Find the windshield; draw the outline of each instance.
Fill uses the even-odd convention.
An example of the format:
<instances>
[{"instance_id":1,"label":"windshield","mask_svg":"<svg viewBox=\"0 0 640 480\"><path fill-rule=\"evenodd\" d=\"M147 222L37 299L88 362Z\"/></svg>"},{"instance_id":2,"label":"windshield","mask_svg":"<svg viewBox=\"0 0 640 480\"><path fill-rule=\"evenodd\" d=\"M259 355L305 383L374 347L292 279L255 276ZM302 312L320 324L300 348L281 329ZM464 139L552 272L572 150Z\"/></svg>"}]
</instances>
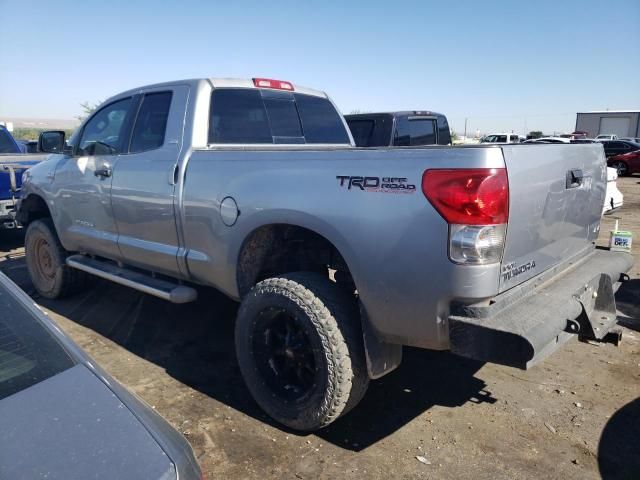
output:
<instances>
[{"instance_id":1,"label":"windshield","mask_svg":"<svg viewBox=\"0 0 640 480\"><path fill-rule=\"evenodd\" d=\"M18 147L12 138L8 131L7 132L4 128L0 128L0 153L10 153L12 154L17 153L21 153Z\"/></svg>"},{"instance_id":2,"label":"windshield","mask_svg":"<svg viewBox=\"0 0 640 480\"><path fill-rule=\"evenodd\" d=\"M28 388L73 366L74 362L71 358L51 334L29 310L9 291L3 283L9 281L0 273L0 400Z\"/></svg>"}]
</instances>

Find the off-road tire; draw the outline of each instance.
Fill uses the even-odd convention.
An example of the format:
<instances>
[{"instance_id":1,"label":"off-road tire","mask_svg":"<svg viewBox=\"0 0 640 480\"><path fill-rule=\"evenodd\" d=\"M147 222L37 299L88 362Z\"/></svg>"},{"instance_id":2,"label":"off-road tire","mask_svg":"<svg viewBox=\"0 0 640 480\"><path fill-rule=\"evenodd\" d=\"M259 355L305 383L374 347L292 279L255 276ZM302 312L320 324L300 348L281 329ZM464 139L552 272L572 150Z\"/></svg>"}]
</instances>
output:
<instances>
[{"instance_id":1,"label":"off-road tire","mask_svg":"<svg viewBox=\"0 0 640 480\"><path fill-rule=\"evenodd\" d=\"M354 407L365 394L369 381L364 354L364 348L356 299L323 275L311 272L296 272L260 281L243 300L238 313L235 331L236 351L240 368L246 384L252 395L261 408L276 421L295 430L311 431L323 428ZM294 317L296 324L303 328L312 343L317 360L313 388L308 396L301 401L287 401L277 395L260 372L254 352L254 335L259 337L260 333L256 326L261 312L273 308L284 309Z\"/></svg>"},{"instance_id":2,"label":"off-road tire","mask_svg":"<svg viewBox=\"0 0 640 480\"><path fill-rule=\"evenodd\" d=\"M71 254L64 249L59 240L53 222L49 217L33 221L28 225L25 236L25 252L27 268L32 282L37 292L44 297L50 299L60 298L80 291L88 282L89 275L84 272L70 267L66 265L66 258Z\"/></svg>"}]
</instances>

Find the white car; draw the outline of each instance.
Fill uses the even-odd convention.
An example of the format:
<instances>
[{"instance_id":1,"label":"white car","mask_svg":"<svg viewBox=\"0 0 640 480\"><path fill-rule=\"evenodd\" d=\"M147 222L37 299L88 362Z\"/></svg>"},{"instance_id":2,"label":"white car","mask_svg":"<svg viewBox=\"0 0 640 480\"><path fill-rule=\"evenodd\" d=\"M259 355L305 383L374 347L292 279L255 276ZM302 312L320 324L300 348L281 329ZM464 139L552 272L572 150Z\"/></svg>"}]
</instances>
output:
<instances>
[{"instance_id":1,"label":"white car","mask_svg":"<svg viewBox=\"0 0 640 480\"><path fill-rule=\"evenodd\" d=\"M541 138L527 140L526 143L536 143L557 144L568 144L572 142L569 138L548 136L549 137L539 137Z\"/></svg>"},{"instance_id":2,"label":"white car","mask_svg":"<svg viewBox=\"0 0 640 480\"><path fill-rule=\"evenodd\" d=\"M597 141L608 140L617 140L618 138L618 136L614 134L602 134L595 137L596 142Z\"/></svg>"},{"instance_id":3,"label":"white car","mask_svg":"<svg viewBox=\"0 0 640 480\"><path fill-rule=\"evenodd\" d=\"M609 214L620 208L623 204L623 195L617 187L617 183L616 183L618 176L616 168L607 167L607 182L605 200L603 208L603 214Z\"/></svg>"},{"instance_id":4,"label":"white car","mask_svg":"<svg viewBox=\"0 0 640 480\"><path fill-rule=\"evenodd\" d=\"M508 144L511 143L521 143L522 139L518 134L508 133L497 133L495 134L490 134L483 137L480 141L480 143Z\"/></svg>"}]
</instances>

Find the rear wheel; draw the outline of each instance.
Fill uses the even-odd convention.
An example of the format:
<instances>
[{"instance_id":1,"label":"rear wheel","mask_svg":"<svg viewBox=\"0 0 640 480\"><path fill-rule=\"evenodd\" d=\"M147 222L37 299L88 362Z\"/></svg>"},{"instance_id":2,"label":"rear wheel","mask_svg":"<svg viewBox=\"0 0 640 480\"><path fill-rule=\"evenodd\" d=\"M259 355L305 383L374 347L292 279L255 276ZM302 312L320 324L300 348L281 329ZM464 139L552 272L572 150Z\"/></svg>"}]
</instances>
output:
<instances>
[{"instance_id":1,"label":"rear wheel","mask_svg":"<svg viewBox=\"0 0 640 480\"><path fill-rule=\"evenodd\" d=\"M611 166L617 170L618 177L619 176L626 176L628 173L628 167L626 163L622 161L615 161L617 162L612 162Z\"/></svg>"},{"instance_id":2,"label":"rear wheel","mask_svg":"<svg viewBox=\"0 0 640 480\"><path fill-rule=\"evenodd\" d=\"M324 427L355 406L365 393L369 380L367 372L355 299L321 274L309 272L299 272L265 280L257 284L242 302L236 324L236 350L241 371L247 385L255 400L266 413L277 421L293 429L308 431Z\"/></svg>"},{"instance_id":3,"label":"rear wheel","mask_svg":"<svg viewBox=\"0 0 640 480\"><path fill-rule=\"evenodd\" d=\"M54 299L79 291L86 283L87 277L86 273L72 268L66 265L66 258L69 254L62 246L58 238L52 220L47 218L30 222L25 235L25 252L27 268L32 282L39 294L47 298Z\"/></svg>"}]
</instances>

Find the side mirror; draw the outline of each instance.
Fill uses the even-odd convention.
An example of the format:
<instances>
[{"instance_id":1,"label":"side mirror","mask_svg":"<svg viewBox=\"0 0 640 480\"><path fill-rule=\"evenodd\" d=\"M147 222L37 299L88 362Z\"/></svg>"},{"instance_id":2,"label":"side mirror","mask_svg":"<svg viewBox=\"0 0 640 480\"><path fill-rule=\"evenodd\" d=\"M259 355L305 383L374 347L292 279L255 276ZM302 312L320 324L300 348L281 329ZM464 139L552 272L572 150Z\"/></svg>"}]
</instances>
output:
<instances>
[{"instance_id":1,"label":"side mirror","mask_svg":"<svg viewBox=\"0 0 640 480\"><path fill-rule=\"evenodd\" d=\"M46 131L39 134L38 145L38 151L48 153L62 153L64 149L65 143L65 131Z\"/></svg>"}]
</instances>

